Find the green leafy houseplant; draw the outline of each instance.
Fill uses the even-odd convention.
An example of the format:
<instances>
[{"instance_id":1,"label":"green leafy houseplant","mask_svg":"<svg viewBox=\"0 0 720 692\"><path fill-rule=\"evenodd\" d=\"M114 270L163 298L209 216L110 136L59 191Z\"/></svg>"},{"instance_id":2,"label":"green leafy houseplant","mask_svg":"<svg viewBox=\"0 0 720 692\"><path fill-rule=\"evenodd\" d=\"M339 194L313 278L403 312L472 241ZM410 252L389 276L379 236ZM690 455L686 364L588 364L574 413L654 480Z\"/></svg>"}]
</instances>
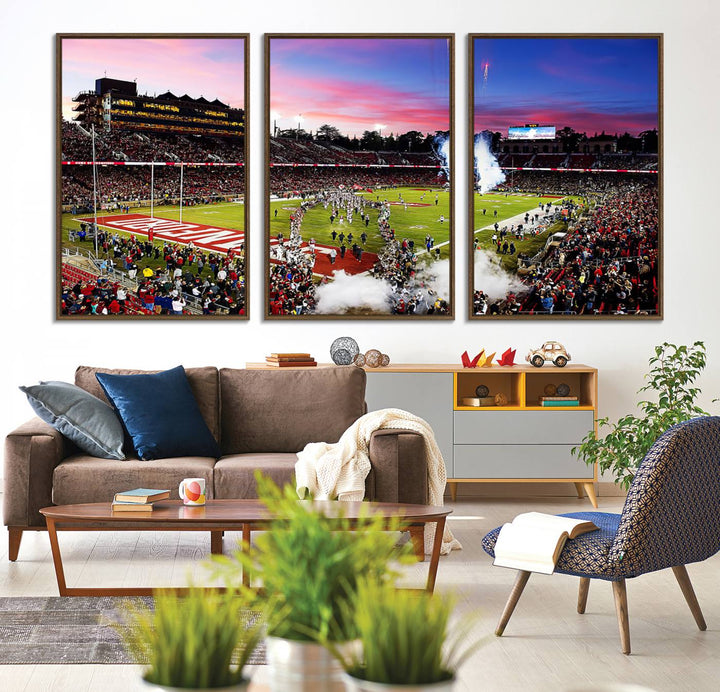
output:
<instances>
[{"instance_id":1,"label":"green leafy houseplant","mask_svg":"<svg viewBox=\"0 0 720 692\"><path fill-rule=\"evenodd\" d=\"M355 680L357 689L364 689L359 680L401 688L406 685L429 685L453 680L460 666L483 642L472 637L474 620L466 619L455 625L450 633L449 622L454 606L453 597L406 590L397 590L391 584L363 580L359 588L353 611L360 646L346 652L333 651L340 661L349 677Z\"/></svg>"},{"instance_id":2,"label":"green leafy houseplant","mask_svg":"<svg viewBox=\"0 0 720 692\"><path fill-rule=\"evenodd\" d=\"M642 415L627 415L610 425L608 417L597 420L599 428L610 427L609 431L601 439L593 431L586 436L581 445L572 449L575 455L589 465L597 462L602 472L609 470L615 476L615 482L627 489L631 484L638 466L655 441L668 429L674 425L692 418L709 414L695 403L702 390L694 385L706 364L706 350L703 342L697 341L691 346L666 343L655 347L654 356L649 359L650 371L645 377L647 383L637 393L654 392L653 399L641 400L638 405Z\"/></svg>"},{"instance_id":3,"label":"green leafy houseplant","mask_svg":"<svg viewBox=\"0 0 720 692\"><path fill-rule=\"evenodd\" d=\"M231 556L213 556L214 573L230 583L237 584L246 569L253 581L261 580L263 588L259 598L266 616L268 635L298 641L312 642L349 640L354 638L352 618L348 618L346 605L354 600L359 580L362 576L380 581L392 578L391 561L408 559L409 545L400 550L396 547L397 535L393 532L401 530L400 520L392 521L369 515L352 526L350 521L343 517L342 502L332 503L332 516L328 516L310 501L300 501L291 484L280 490L270 479L257 474L258 494L275 517L268 531L256 534L255 545L247 551L237 551Z\"/></svg>"},{"instance_id":4,"label":"green leafy houseplant","mask_svg":"<svg viewBox=\"0 0 720 692\"><path fill-rule=\"evenodd\" d=\"M118 627L126 647L137 662L148 666L144 678L146 682L162 686L194 689L227 687L244 683L243 668L258 643L261 633L261 620L246 628L247 599L240 597L237 591L229 589L224 592L199 588L190 588L186 596L178 596L172 591L155 591L155 610L140 606L128 606L126 621Z\"/></svg>"}]
</instances>

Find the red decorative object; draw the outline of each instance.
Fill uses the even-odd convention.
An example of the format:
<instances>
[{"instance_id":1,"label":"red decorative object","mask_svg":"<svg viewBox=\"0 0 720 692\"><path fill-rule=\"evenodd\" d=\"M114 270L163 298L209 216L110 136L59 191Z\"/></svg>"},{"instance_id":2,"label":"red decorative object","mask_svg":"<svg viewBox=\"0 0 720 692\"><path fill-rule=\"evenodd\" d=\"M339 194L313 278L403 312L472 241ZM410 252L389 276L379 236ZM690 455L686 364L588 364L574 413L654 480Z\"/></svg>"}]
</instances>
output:
<instances>
[{"instance_id":1,"label":"red decorative object","mask_svg":"<svg viewBox=\"0 0 720 692\"><path fill-rule=\"evenodd\" d=\"M467 351L463 352L461 356L461 361L464 368L476 368L480 359L484 353L484 349L479 353L471 360L470 359Z\"/></svg>"},{"instance_id":2,"label":"red decorative object","mask_svg":"<svg viewBox=\"0 0 720 692\"><path fill-rule=\"evenodd\" d=\"M508 348L497 362L502 366L513 366L515 358L516 353L516 349L512 349Z\"/></svg>"}]
</instances>

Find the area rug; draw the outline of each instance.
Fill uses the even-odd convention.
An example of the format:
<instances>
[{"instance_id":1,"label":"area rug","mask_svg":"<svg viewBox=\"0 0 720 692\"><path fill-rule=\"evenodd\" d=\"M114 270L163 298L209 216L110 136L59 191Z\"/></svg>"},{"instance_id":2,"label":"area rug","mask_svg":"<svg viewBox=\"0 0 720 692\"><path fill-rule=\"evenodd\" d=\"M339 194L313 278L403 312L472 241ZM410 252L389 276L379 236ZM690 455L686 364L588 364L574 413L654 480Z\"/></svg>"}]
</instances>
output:
<instances>
[{"instance_id":1,"label":"area rug","mask_svg":"<svg viewBox=\"0 0 720 692\"><path fill-rule=\"evenodd\" d=\"M123 606L129 602L143 603L149 607L153 606L153 598L99 597L0 597L0 664L130 664L134 662L126 652L119 633L113 625L122 622ZM265 663L265 644L261 643L247 663L257 665ZM247 615L248 625L255 621L256 614L248 611Z\"/></svg>"}]
</instances>

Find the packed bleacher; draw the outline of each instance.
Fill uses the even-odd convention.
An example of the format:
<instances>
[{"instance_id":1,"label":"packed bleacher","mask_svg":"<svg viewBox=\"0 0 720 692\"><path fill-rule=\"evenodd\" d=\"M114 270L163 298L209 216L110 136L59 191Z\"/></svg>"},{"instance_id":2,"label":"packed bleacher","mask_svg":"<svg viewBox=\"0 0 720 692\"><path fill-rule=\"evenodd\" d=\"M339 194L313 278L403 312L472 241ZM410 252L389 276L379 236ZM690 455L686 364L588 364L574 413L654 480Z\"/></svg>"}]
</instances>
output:
<instances>
[{"instance_id":1,"label":"packed bleacher","mask_svg":"<svg viewBox=\"0 0 720 692\"><path fill-rule=\"evenodd\" d=\"M207 252L197 248L193 244L183 245L165 242L162 247L135 236L126 237L100 230L97 238L101 269L94 273L63 262L62 277L61 313L69 315L180 315L189 313L188 304L194 305L196 314L244 315L245 311L245 266L244 249L240 248L229 255ZM138 262L145 264L145 270L138 269Z\"/></svg>"},{"instance_id":2,"label":"packed bleacher","mask_svg":"<svg viewBox=\"0 0 720 692\"><path fill-rule=\"evenodd\" d=\"M185 203L206 203L243 195L245 191L245 176L243 167L195 167L189 166L184 169L183 192ZM129 202L137 203L149 200L151 196L151 171L149 167L123 166L99 166L97 170L98 204L107 207L116 203ZM62 180L62 205L72 205L77 213L91 209L93 204L93 172L91 166L64 166ZM180 170L175 167L156 167L154 171L154 194L155 204L178 203L180 192Z\"/></svg>"},{"instance_id":3,"label":"packed bleacher","mask_svg":"<svg viewBox=\"0 0 720 692\"><path fill-rule=\"evenodd\" d=\"M381 188L409 185L437 186L445 184L446 178L441 169L429 168L408 169L398 168L378 168L366 169L340 166L331 168L299 167L271 167L270 172L270 193L282 196L293 196L314 194L323 189L344 187L351 190L355 186L373 190Z\"/></svg>"},{"instance_id":4,"label":"packed bleacher","mask_svg":"<svg viewBox=\"0 0 720 692\"><path fill-rule=\"evenodd\" d=\"M95 160L102 161L185 162L189 163L218 162L234 163L244 161L244 142L242 137L215 137L203 135L182 135L167 133L140 133L127 130L113 130L95 129ZM62 121L62 158L66 161L92 161L92 138L90 132L75 123Z\"/></svg>"},{"instance_id":5,"label":"packed bleacher","mask_svg":"<svg viewBox=\"0 0 720 692\"><path fill-rule=\"evenodd\" d=\"M270 163L278 163L356 165L434 165L438 162L433 152L408 152L348 150L329 141L304 139L298 140L288 137L270 137Z\"/></svg>"}]
</instances>

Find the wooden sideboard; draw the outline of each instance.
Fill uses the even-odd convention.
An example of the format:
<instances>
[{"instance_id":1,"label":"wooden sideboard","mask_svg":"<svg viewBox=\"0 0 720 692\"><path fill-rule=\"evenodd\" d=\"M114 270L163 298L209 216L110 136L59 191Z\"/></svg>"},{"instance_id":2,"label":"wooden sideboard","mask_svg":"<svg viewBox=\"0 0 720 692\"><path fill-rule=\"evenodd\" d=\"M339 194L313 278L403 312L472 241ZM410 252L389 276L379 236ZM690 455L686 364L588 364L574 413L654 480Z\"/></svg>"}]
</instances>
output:
<instances>
[{"instance_id":1,"label":"wooden sideboard","mask_svg":"<svg viewBox=\"0 0 720 692\"><path fill-rule=\"evenodd\" d=\"M574 457L570 451L596 426L598 394L597 369L579 364L558 368L548 363L543 368L521 365L466 369L456 365L426 364L394 364L380 368L365 368L367 375L366 401L369 409L398 408L407 410L425 419L432 427L439 447L445 460L451 497L456 500L458 483L532 483L565 482L574 484L580 498L586 493L595 508L597 503L594 487L597 477L597 468L585 464ZM579 405L544 407L538 403L547 385L567 384L570 388L570 394L579 398ZM501 394L505 401L505 405L465 406L461 400L474 396L478 385L485 385L493 396ZM262 363L247 363L248 368L271 368Z\"/></svg>"}]
</instances>

